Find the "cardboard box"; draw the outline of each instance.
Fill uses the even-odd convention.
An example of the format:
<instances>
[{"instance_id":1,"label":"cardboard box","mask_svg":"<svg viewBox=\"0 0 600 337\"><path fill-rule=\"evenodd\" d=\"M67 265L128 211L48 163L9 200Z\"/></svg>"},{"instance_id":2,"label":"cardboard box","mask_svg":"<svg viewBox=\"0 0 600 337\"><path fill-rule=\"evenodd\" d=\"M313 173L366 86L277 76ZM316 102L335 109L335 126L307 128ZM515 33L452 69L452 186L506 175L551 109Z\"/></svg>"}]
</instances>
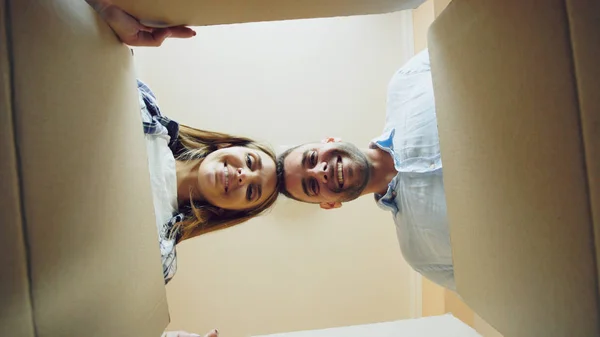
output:
<instances>
[{"instance_id":1,"label":"cardboard box","mask_svg":"<svg viewBox=\"0 0 600 337\"><path fill-rule=\"evenodd\" d=\"M596 94L599 88L600 4L592 0L547 0L542 7L533 2L454 0L433 26L429 36L458 290L463 300L506 336L600 336L598 247L600 243L600 99ZM169 322L156 238L132 63L129 52L83 1L1 0L0 51L0 129L0 175L3 191L0 198L2 266L0 324L6 336L158 336ZM417 7L423 0L389 1L273 1L118 0L114 1L141 19L174 25L178 24L201 25L383 13Z\"/></svg>"},{"instance_id":2,"label":"cardboard box","mask_svg":"<svg viewBox=\"0 0 600 337\"><path fill-rule=\"evenodd\" d=\"M458 292L468 305L506 337L541 336L600 336L599 254L600 244L600 69L600 2L591 0L549 0L542 2L509 0L502 1L453 0L429 30L429 45L443 159L445 185Z\"/></svg>"},{"instance_id":3,"label":"cardboard box","mask_svg":"<svg viewBox=\"0 0 600 337\"><path fill-rule=\"evenodd\" d=\"M0 199L0 244L3 272L0 277L0 297L2 301L0 320L3 335L47 337L80 336L159 336L168 323L168 314L155 227L146 158L133 65L129 49L120 43L109 28L83 0L0 0L0 129L0 181L4 189ZM338 0L282 1L268 0L210 1L114 0L116 4L143 20L174 25L204 25L383 13L416 7L425 0L403 0L349 1Z\"/></svg>"},{"instance_id":4,"label":"cardboard box","mask_svg":"<svg viewBox=\"0 0 600 337\"><path fill-rule=\"evenodd\" d=\"M0 330L3 336L44 337L89 336L159 336L168 324L168 312L153 210L146 155L131 51L119 42L109 28L95 14L85 1L63 0L0 0L0 182L2 189L0 196L0 264L3 268L0 278Z\"/></svg>"},{"instance_id":5,"label":"cardboard box","mask_svg":"<svg viewBox=\"0 0 600 337\"><path fill-rule=\"evenodd\" d=\"M416 8L426 0L304 0L300 1L284 0L239 0L217 1L189 0L113 0L113 2L147 24L154 23L158 26L165 25L183 25L197 26L252 22L331 17L387 13L402 10Z\"/></svg>"}]
</instances>

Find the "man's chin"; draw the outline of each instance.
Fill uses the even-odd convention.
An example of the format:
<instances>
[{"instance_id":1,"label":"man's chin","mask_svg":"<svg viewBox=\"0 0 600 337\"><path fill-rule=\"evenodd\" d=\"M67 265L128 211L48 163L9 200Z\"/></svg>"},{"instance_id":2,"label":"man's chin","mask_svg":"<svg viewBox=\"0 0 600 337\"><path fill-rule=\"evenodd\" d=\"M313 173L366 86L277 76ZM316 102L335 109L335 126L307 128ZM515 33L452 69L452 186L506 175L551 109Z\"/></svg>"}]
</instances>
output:
<instances>
[{"instance_id":1,"label":"man's chin","mask_svg":"<svg viewBox=\"0 0 600 337\"><path fill-rule=\"evenodd\" d=\"M364 180L361 179L360 183L357 185L352 186L344 190L342 193L344 201L351 201L356 199L360 197L365 189L368 183L368 179L364 179Z\"/></svg>"},{"instance_id":2,"label":"man's chin","mask_svg":"<svg viewBox=\"0 0 600 337\"><path fill-rule=\"evenodd\" d=\"M355 200L358 199L359 196L355 196L357 197L350 197L342 199L340 202L345 203L347 203Z\"/></svg>"},{"instance_id":3,"label":"man's chin","mask_svg":"<svg viewBox=\"0 0 600 337\"><path fill-rule=\"evenodd\" d=\"M361 191L353 190L355 191L350 191L346 193L344 193L344 195L341 199L340 201L343 202L348 202L356 199L361 196Z\"/></svg>"}]
</instances>

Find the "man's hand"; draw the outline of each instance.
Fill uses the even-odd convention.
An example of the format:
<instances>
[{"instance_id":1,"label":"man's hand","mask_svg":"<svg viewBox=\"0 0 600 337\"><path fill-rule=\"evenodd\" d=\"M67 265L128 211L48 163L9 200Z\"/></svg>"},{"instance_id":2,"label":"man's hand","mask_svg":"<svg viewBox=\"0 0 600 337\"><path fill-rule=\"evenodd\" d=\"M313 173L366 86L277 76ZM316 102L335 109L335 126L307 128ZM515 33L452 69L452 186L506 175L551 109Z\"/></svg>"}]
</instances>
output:
<instances>
[{"instance_id":1,"label":"man's hand","mask_svg":"<svg viewBox=\"0 0 600 337\"><path fill-rule=\"evenodd\" d=\"M170 37L175 38L190 38L196 35L196 32L188 27L182 26L163 28L153 28L143 25L135 18L106 0L86 0L108 24L122 42L131 46L152 46L156 47L162 45L165 39Z\"/></svg>"}]
</instances>

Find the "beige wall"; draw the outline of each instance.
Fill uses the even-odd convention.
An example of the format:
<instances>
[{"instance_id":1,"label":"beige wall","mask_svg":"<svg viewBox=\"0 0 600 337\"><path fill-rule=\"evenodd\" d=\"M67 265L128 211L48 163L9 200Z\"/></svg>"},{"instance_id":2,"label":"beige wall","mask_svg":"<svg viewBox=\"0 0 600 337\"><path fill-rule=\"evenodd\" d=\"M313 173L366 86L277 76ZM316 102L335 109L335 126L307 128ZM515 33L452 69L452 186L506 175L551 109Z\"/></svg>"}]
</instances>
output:
<instances>
[{"instance_id":1,"label":"beige wall","mask_svg":"<svg viewBox=\"0 0 600 337\"><path fill-rule=\"evenodd\" d=\"M427 0L420 6L412 11L413 22L414 42L414 48L415 52L420 51L427 47L427 32L431 23L435 17L435 8L433 0Z\"/></svg>"},{"instance_id":2,"label":"beige wall","mask_svg":"<svg viewBox=\"0 0 600 337\"><path fill-rule=\"evenodd\" d=\"M162 49L136 49L137 66L141 77L156 91L164 113L181 122L203 128L246 135L268 141L280 150L283 146L314 140L333 135L366 147L369 140L381 132L385 117L386 86L391 76L413 53L411 12L400 12L384 15L208 27L199 28L197 37L191 41L168 41ZM420 283L402 259L390 213L377 209L371 197L364 197L338 210L323 211L314 206L281 199L271 214L234 228L195 239L179 246L179 272L167 288L172 322L170 328L203 332L215 327L228 337L361 324L401 319L419 315L420 296L414 294Z\"/></svg>"}]
</instances>

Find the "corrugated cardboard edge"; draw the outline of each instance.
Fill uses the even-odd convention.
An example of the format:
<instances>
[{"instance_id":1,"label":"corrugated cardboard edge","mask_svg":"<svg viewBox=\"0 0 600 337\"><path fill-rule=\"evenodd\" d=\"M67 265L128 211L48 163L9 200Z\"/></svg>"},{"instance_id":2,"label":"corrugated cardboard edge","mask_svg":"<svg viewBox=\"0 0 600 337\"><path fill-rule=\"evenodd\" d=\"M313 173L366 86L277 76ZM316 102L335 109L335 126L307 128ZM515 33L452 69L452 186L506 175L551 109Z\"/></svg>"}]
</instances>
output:
<instances>
[{"instance_id":1,"label":"corrugated cardboard edge","mask_svg":"<svg viewBox=\"0 0 600 337\"><path fill-rule=\"evenodd\" d=\"M10 31L9 0L0 0L0 117L0 178L2 189L0 196L0 264L3 268L0 278L0 297L2 301L0 308L0 325L4 336L35 336L35 330L33 321L25 237L21 207L22 207L19 183L18 162L13 126L12 92L11 87L12 80L9 32Z\"/></svg>"},{"instance_id":2,"label":"corrugated cardboard edge","mask_svg":"<svg viewBox=\"0 0 600 337\"><path fill-rule=\"evenodd\" d=\"M155 26L184 25L198 26L271 21L333 17L357 15L380 14L416 8L425 0L363 0L357 1L335 0L309 0L305 1L259 0L210 1L192 0L113 0L114 3L141 20L148 22L154 22Z\"/></svg>"},{"instance_id":3,"label":"corrugated cardboard edge","mask_svg":"<svg viewBox=\"0 0 600 337\"><path fill-rule=\"evenodd\" d=\"M598 93L600 86L600 68L598 64L600 55L600 2L593 0L567 0L567 10L569 18L573 51L573 57L579 96L579 102L581 113L581 126L583 135L590 199L590 206L594 227L596 254L598 293L600 294L600 169L600 97Z\"/></svg>"}]
</instances>

